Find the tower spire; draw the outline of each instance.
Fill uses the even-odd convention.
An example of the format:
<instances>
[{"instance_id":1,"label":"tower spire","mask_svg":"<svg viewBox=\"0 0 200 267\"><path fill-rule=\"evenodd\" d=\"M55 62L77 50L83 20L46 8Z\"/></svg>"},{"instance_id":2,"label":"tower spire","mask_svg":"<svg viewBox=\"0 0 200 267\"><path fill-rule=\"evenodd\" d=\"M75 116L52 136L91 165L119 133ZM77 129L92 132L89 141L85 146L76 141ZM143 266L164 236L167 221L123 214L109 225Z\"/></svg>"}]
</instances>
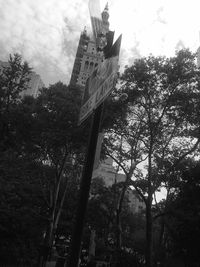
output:
<instances>
[{"instance_id":1,"label":"tower spire","mask_svg":"<svg viewBox=\"0 0 200 267\"><path fill-rule=\"evenodd\" d=\"M103 29L106 34L109 30L109 20L108 22L109 17L109 13L108 2L107 2L105 7L102 13L102 19Z\"/></svg>"},{"instance_id":2,"label":"tower spire","mask_svg":"<svg viewBox=\"0 0 200 267\"><path fill-rule=\"evenodd\" d=\"M108 2L107 2L105 7L104 10L106 10L108 13Z\"/></svg>"}]
</instances>

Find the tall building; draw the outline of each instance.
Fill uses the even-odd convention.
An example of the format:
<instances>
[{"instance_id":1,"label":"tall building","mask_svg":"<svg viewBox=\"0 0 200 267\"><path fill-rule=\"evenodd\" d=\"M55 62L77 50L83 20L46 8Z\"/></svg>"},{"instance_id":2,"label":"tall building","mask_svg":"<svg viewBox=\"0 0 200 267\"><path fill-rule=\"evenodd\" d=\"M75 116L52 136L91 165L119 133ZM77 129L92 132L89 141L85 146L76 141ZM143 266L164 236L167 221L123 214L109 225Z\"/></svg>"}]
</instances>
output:
<instances>
[{"instance_id":1,"label":"tall building","mask_svg":"<svg viewBox=\"0 0 200 267\"><path fill-rule=\"evenodd\" d=\"M83 88L84 88L87 79L98 65L104 60L103 52L99 51L97 51L96 47L95 42L88 34L86 29L86 27L82 33L81 33L79 41L76 55L72 72L70 83L72 85L78 85ZM108 18L109 20L108 4L107 4L102 13L102 22L103 32L105 33L109 31L109 23Z\"/></svg>"}]
</instances>

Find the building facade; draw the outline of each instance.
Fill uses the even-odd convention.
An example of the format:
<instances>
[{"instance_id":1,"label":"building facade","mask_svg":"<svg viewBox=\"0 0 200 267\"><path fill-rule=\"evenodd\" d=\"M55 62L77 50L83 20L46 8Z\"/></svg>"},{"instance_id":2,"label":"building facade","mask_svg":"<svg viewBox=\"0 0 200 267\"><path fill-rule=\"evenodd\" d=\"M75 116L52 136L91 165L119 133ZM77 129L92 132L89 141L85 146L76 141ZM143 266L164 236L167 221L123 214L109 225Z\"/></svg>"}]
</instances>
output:
<instances>
[{"instance_id":1,"label":"building facade","mask_svg":"<svg viewBox=\"0 0 200 267\"><path fill-rule=\"evenodd\" d=\"M81 87L82 88L84 88L86 81L90 75L91 75L95 68L97 68L99 65L104 59L104 57L103 52L99 51L97 51L95 43L91 36L88 35L86 28L85 28L83 32L81 33L79 41L76 55L73 68L71 77L70 82L71 85L77 85ZM108 19L109 19L108 5L107 4L102 13L102 29L104 33L105 33L109 31L109 23Z\"/></svg>"},{"instance_id":2,"label":"building facade","mask_svg":"<svg viewBox=\"0 0 200 267\"><path fill-rule=\"evenodd\" d=\"M113 161L111 158L107 158L105 161L101 162L97 168L93 171L93 179L98 178L102 178L106 187L110 187L115 184L122 182L124 182L126 178L124 174L120 173L117 173L113 165ZM129 187L126 192L129 202L129 207L131 212L135 214L135 213L139 213L144 210L145 210L145 204L144 202L135 190L134 190Z\"/></svg>"},{"instance_id":3,"label":"building facade","mask_svg":"<svg viewBox=\"0 0 200 267\"><path fill-rule=\"evenodd\" d=\"M28 85L27 90L24 90L21 94L22 97L26 95L30 95L34 97L35 98L37 97L40 91L40 89L41 89L45 86L40 76L40 75L35 72L31 72L29 76L30 79Z\"/></svg>"}]
</instances>

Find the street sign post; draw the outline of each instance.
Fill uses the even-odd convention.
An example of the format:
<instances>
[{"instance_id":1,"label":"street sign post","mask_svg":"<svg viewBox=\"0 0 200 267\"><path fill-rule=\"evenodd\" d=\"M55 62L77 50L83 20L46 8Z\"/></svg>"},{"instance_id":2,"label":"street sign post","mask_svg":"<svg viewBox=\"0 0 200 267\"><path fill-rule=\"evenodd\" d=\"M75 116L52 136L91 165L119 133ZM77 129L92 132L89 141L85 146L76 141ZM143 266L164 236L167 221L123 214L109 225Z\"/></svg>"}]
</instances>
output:
<instances>
[{"instance_id":1,"label":"street sign post","mask_svg":"<svg viewBox=\"0 0 200 267\"><path fill-rule=\"evenodd\" d=\"M90 134L82 177L80 187L80 193L72 237L69 259L67 267L78 267L79 257L80 257L81 243L83 231L85 217L89 195L91 181L96 149L98 136L100 125L103 106L103 102L113 88L113 82L115 78L118 67L118 57L120 48L121 40L121 35L117 40L112 46L114 33L110 31L105 35L106 39L106 42L100 42L101 44L104 43L103 52L104 50L105 60L99 68L94 71L90 77L87 82L80 114L79 123L83 122L92 112L92 117ZM98 18L92 20L94 23L92 23L93 31L95 34L95 41L97 41L98 34L101 27L101 20L93 14L92 7L90 6L90 13L91 17ZM91 1L94 1L97 6L99 0L90 0L90 4L91 6ZM95 23L94 21L99 21L99 23Z\"/></svg>"},{"instance_id":2,"label":"street sign post","mask_svg":"<svg viewBox=\"0 0 200 267\"><path fill-rule=\"evenodd\" d=\"M118 56L117 56L106 59L103 63L102 63L98 69L96 69L88 79L86 83L82 106L81 107L79 118L79 124L80 124L102 103L111 91L113 87L113 83L116 77L116 74L118 70Z\"/></svg>"},{"instance_id":3,"label":"street sign post","mask_svg":"<svg viewBox=\"0 0 200 267\"><path fill-rule=\"evenodd\" d=\"M113 79L115 78L116 72L118 68L118 58L121 42L121 35L113 45L106 46L108 50L105 50L104 52L107 58L102 66L97 70L93 73L88 81L87 87L84 95L82 109L80 116L81 122L92 113L92 118L90 134L87 151L80 187L80 193L78 205L76 214L76 218L72 236L71 250L69 260L67 267L78 267L78 262L80 254L81 243L84 224L85 217L89 195L91 181L94 163L96 149L103 107L103 102L111 90L113 86Z\"/></svg>"}]
</instances>

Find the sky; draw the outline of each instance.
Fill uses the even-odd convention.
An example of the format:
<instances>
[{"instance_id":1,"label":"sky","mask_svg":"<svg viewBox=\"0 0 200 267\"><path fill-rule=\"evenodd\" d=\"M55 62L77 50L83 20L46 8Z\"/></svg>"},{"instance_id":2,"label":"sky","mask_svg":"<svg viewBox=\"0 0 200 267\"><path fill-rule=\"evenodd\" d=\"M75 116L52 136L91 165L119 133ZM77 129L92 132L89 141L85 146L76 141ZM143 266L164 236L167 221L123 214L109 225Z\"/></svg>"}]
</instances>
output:
<instances>
[{"instance_id":1,"label":"sky","mask_svg":"<svg viewBox=\"0 0 200 267\"><path fill-rule=\"evenodd\" d=\"M41 77L46 85L53 84L60 81L68 85L81 32L85 25L90 33L91 29L88 5L88 0L0 0L0 60L7 61L9 54L19 53ZM193 51L196 51L200 44L199 32L200 30L200 20L199 16L200 6L199 0L118 0L108 0L110 15L110 29L115 31L115 37L122 33L122 42L120 56L120 60L121 72L125 65L131 65L134 61L137 58L151 54L156 55L173 56L176 50L183 48L189 48ZM102 10L107 2L106 0L99 0Z\"/></svg>"}]
</instances>

